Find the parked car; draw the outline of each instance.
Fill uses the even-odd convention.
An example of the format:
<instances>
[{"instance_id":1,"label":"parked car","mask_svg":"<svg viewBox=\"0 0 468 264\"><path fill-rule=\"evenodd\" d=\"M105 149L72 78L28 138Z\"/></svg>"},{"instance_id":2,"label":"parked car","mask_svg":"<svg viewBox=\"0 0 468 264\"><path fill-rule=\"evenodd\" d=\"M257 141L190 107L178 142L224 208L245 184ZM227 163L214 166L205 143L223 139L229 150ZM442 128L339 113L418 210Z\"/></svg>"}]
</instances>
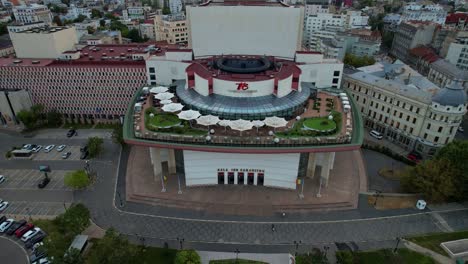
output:
<instances>
[{"instance_id":1,"label":"parked car","mask_svg":"<svg viewBox=\"0 0 468 264\"><path fill-rule=\"evenodd\" d=\"M36 147L31 150L36 153L43 149L43 146L41 145L37 145Z\"/></svg>"},{"instance_id":2,"label":"parked car","mask_svg":"<svg viewBox=\"0 0 468 264\"><path fill-rule=\"evenodd\" d=\"M43 257L45 258L42 258L33 262L30 263L34 264L49 264L50 262L47 257Z\"/></svg>"},{"instance_id":3,"label":"parked car","mask_svg":"<svg viewBox=\"0 0 468 264\"><path fill-rule=\"evenodd\" d=\"M42 258L46 257L46 252L43 250L39 251L39 250L35 252L29 257L31 263L36 261Z\"/></svg>"},{"instance_id":4,"label":"parked car","mask_svg":"<svg viewBox=\"0 0 468 264\"><path fill-rule=\"evenodd\" d=\"M6 201L2 201L0 204L0 211L4 211L8 206L10 204Z\"/></svg>"},{"instance_id":5,"label":"parked car","mask_svg":"<svg viewBox=\"0 0 468 264\"><path fill-rule=\"evenodd\" d=\"M80 148L80 152L87 152L88 150L88 149L87 145L82 146Z\"/></svg>"},{"instance_id":6,"label":"parked car","mask_svg":"<svg viewBox=\"0 0 468 264\"><path fill-rule=\"evenodd\" d=\"M0 183L3 183L5 180L5 176L4 175L0 175Z\"/></svg>"},{"instance_id":7,"label":"parked car","mask_svg":"<svg viewBox=\"0 0 468 264\"><path fill-rule=\"evenodd\" d=\"M383 135L379 132L375 130L372 130L372 132L371 130L369 134L371 134L369 135L377 139L381 140L383 137Z\"/></svg>"},{"instance_id":8,"label":"parked car","mask_svg":"<svg viewBox=\"0 0 468 264\"><path fill-rule=\"evenodd\" d=\"M64 150L67 146L65 145L61 145L57 147L57 151L60 152Z\"/></svg>"},{"instance_id":9,"label":"parked car","mask_svg":"<svg viewBox=\"0 0 468 264\"><path fill-rule=\"evenodd\" d=\"M35 244L40 242L48 235L45 232L41 231L33 237L27 242L25 243L25 247L28 249L32 248Z\"/></svg>"},{"instance_id":10,"label":"parked car","mask_svg":"<svg viewBox=\"0 0 468 264\"><path fill-rule=\"evenodd\" d=\"M1 216L0 219L0 224L4 222L4 220L5 222L7 218L6 217L6 216Z\"/></svg>"},{"instance_id":11,"label":"parked car","mask_svg":"<svg viewBox=\"0 0 468 264\"><path fill-rule=\"evenodd\" d=\"M71 154L71 152L66 152L62 154L62 159L67 159Z\"/></svg>"},{"instance_id":12,"label":"parked car","mask_svg":"<svg viewBox=\"0 0 468 264\"><path fill-rule=\"evenodd\" d=\"M415 162L415 163L419 163L422 159L422 158L421 154L417 153L419 152L413 151L411 152L407 155L407 157L408 159Z\"/></svg>"},{"instance_id":13,"label":"parked car","mask_svg":"<svg viewBox=\"0 0 468 264\"><path fill-rule=\"evenodd\" d=\"M81 152L80 159L84 160L85 159L86 159L89 154L89 152L87 151L83 152Z\"/></svg>"},{"instance_id":14,"label":"parked car","mask_svg":"<svg viewBox=\"0 0 468 264\"><path fill-rule=\"evenodd\" d=\"M8 235L13 235L14 233L15 232L20 228L26 224L26 220L19 220L21 221L17 221L12 224L5 233Z\"/></svg>"},{"instance_id":15,"label":"parked car","mask_svg":"<svg viewBox=\"0 0 468 264\"><path fill-rule=\"evenodd\" d=\"M44 243L42 242L37 242L39 243L35 243L32 248L33 251L36 251L36 249L44 245Z\"/></svg>"},{"instance_id":16,"label":"parked car","mask_svg":"<svg viewBox=\"0 0 468 264\"><path fill-rule=\"evenodd\" d=\"M50 181L50 178L46 177L44 177L38 184L38 188L40 188L41 189L46 187Z\"/></svg>"},{"instance_id":17,"label":"parked car","mask_svg":"<svg viewBox=\"0 0 468 264\"><path fill-rule=\"evenodd\" d=\"M31 150L33 148L32 145L33 144L24 144L22 147L22 149L27 150Z\"/></svg>"},{"instance_id":18,"label":"parked car","mask_svg":"<svg viewBox=\"0 0 468 264\"><path fill-rule=\"evenodd\" d=\"M45 147L44 152L48 153L49 152L55 148L55 145L49 145Z\"/></svg>"},{"instance_id":19,"label":"parked car","mask_svg":"<svg viewBox=\"0 0 468 264\"><path fill-rule=\"evenodd\" d=\"M14 220L15 219L7 219L7 220L0 224L0 233L3 233L13 224Z\"/></svg>"},{"instance_id":20,"label":"parked car","mask_svg":"<svg viewBox=\"0 0 468 264\"><path fill-rule=\"evenodd\" d=\"M30 223L27 223L27 224L15 231L15 235L17 238L21 238L24 234L33 228L34 228L34 224Z\"/></svg>"},{"instance_id":21,"label":"parked car","mask_svg":"<svg viewBox=\"0 0 468 264\"><path fill-rule=\"evenodd\" d=\"M70 129L67 133L67 137L71 137L75 135L77 135L77 131L74 129Z\"/></svg>"},{"instance_id":22,"label":"parked car","mask_svg":"<svg viewBox=\"0 0 468 264\"><path fill-rule=\"evenodd\" d=\"M21 237L21 241L26 242L36 235L38 233L42 230L41 229L37 227L35 227L35 228L28 231Z\"/></svg>"}]
</instances>

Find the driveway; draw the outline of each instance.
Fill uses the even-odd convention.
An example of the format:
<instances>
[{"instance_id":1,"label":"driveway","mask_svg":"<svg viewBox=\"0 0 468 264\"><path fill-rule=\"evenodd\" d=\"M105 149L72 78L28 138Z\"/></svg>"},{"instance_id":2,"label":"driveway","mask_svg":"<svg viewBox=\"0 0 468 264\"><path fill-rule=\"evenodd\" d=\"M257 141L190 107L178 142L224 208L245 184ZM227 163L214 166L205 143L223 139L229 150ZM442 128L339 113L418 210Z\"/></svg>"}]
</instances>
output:
<instances>
[{"instance_id":1,"label":"driveway","mask_svg":"<svg viewBox=\"0 0 468 264\"><path fill-rule=\"evenodd\" d=\"M378 171L383 168L391 169L392 168L396 170L404 168L407 165L399 161L393 159L381 153L366 149L362 149L363 156L365 163L367 172L368 180L368 190L373 191L378 190L382 192L400 192L400 184L399 180L395 180L386 178L379 175Z\"/></svg>"},{"instance_id":2,"label":"driveway","mask_svg":"<svg viewBox=\"0 0 468 264\"><path fill-rule=\"evenodd\" d=\"M29 263L29 259L25 250L19 243L11 239L6 237L0 236L0 259L2 264L25 264Z\"/></svg>"}]
</instances>

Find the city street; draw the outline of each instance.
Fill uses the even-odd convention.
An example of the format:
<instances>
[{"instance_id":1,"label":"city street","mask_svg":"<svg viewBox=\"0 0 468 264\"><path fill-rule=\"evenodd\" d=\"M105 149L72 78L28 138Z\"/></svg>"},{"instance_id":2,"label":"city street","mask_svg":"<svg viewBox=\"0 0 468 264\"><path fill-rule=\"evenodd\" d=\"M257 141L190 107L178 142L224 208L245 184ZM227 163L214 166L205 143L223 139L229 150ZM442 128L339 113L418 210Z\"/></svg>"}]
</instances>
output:
<instances>
[{"instance_id":1,"label":"city street","mask_svg":"<svg viewBox=\"0 0 468 264\"><path fill-rule=\"evenodd\" d=\"M293 241L301 240L302 244L298 251L308 251L314 246L332 245L336 242L354 243L363 248L387 246L395 241L396 237L443 231L441 219L455 230L468 228L468 209L463 206L452 208L439 207L437 211L408 209L378 211L368 205L365 196L361 197L358 209L354 210L289 214L285 216L277 215L267 217L233 216L206 214L202 211L172 209L167 207L128 202L124 201L125 193L125 174L129 149L124 147L120 156L120 147L109 140L105 140L103 154L90 162L91 169L98 175L95 184L86 190L74 191L52 187L48 190L31 190L0 188L0 197L12 201L11 213L27 214L24 202L33 201L38 203L30 203L31 214L56 214L73 202L81 202L90 209L93 222L103 228L115 227L119 232L127 235L132 241L149 245L162 246L166 242L172 247L179 247L182 238L182 247L191 247L202 250L231 251L237 248L243 252L291 252L294 248ZM8 161L2 160L0 166L3 171L18 170L35 170L39 164L47 164L60 175L64 171L79 169L85 165L83 161L67 161L57 160L44 162L32 160L16 160ZM2 135L0 137L0 147L5 148L4 144L23 143L26 139ZM86 139L65 139L57 138L56 141L69 141L68 145L79 145L84 143ZM42 140L50 140L46 136L40 138L27 138L28 142L43 144ZM271 227L273 223L275 232Z\"/></svg>"}]
</instances>

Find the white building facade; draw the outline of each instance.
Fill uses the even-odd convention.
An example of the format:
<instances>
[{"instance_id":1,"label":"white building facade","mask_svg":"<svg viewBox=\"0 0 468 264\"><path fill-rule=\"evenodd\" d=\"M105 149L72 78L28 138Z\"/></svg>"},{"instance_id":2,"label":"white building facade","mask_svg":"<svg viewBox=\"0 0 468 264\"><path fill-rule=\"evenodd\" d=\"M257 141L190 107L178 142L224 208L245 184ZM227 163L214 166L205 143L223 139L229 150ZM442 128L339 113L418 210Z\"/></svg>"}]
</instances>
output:
<instances>
[{"instance_id":1,"label":"white building facade","mask_svg":"<svg viewBox=\"0 0 468 264\"><path fill-rule=\"evenodd\" d=\"M430 21L441 25L445 24L447 13L442 6L438 4L428 5L421 4L414 2L412 2L407 4L404 8L401 18L400 22L402 21L406 22L411 20L420 21Z\"/></svg>"},{"instance_id":2,"label":"white building facade","mask_svg":"<svg viewBox=\"0 0 468 264\"><path fill-rule=\"evenodd\" d=\"M47 6L36 4L30 4L32 5L22 6L17 6L13 8L13 13L17 22L26 23L42 22L41 21L47 24L53 23L52 22L52 16L51 12L48 8Z\"/></svg>"},{"instance_id":3,"label":"white building facade","mask_svg":"<svg viewBox=\"0 0 468 264\"><path fill-rule=\"evenodd\" d=\"M462 70L468 71L468 37L460 37L450 44L446 57L446 61L447 60Z\"/></svg>"}]
</instances>

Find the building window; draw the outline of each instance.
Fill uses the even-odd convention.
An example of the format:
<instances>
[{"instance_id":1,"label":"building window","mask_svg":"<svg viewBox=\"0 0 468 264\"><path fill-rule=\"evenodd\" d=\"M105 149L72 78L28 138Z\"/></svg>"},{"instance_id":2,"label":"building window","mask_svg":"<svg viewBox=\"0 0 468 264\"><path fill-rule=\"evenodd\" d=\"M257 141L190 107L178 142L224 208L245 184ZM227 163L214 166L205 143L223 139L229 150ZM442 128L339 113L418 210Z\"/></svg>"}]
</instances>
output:
<instances>
[{"instance_id":1,"label":"building window","mask_svg":"<svg viewBox=\"0 0 468 264\"><path fill-rule=\"evenodd\" d=\"M334 78L332 82L334 84L338 84L339 79L338 78Z\"/></svg>"},{"instance_id":2,"label":"building window","mask_svg":"<svg viewBox=\"0 0 468 264\"><path fill-rule=\"evenodd\" d=\"M443 127L441 125L438 130L439 133L441 133L443 129Z\"/></svg>"},{"instance_id":3,"label":"building window","mask_svg":"<svg viewBox=\"0 0 468 264\"><path fill-rule=\"evenodd\" d=\"M416 122L416 118L413 118L413 122L411 123L415 124Z\"/></svg>"},{"instance_id":4,"label":"building window","mask_svg":"<svg viewBox=\"0 0 468 264\"><path fill-rule=\"evenodd\" d=\"M155 73L155 68L154 67L150 67L149 70L150 73Z\"/></svg>"},{"instance_id":5,"label":"building window","mask_svg":"<svg viewBox=\"0 0 468 264\"><path fill-rule=\"evenodd\" d=\"M340 76L340 71L334 71L334 75L332 76Z\"/></svg>"},{"instance_id":6,"label":"building window","mask_svg":"<svg viewBox=\"0 0 468 264\"><path fill-rule=\"evenodd\" d=\"M430 129L431 125L430 123L427 125L427 129Z\"/></svg>"},{"instance_id":7,"label":"building window","mask_svg":"<svg viewBox=\"0 0 468 264\"><path fill-rule=\"evenodd\" d=\"M425 133L423 137L425 139L427 139L427 133Z\"/></svg>"}]
</instances>

